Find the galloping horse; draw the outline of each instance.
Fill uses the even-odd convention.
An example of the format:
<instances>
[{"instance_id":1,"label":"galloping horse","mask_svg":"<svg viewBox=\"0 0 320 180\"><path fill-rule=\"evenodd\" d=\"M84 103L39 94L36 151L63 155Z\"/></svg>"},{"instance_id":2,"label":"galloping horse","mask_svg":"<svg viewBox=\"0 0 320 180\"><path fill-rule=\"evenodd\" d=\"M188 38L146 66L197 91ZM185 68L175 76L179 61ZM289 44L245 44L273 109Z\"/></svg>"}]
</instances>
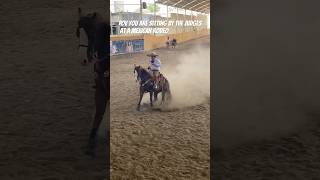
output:
<instances>
[{"instance_id":1,"label":"galloping horse","mask_svg":"<svg viewBox=\"0 0 320 180\"><path fill-rule=\"evenodd\" d=\"M160 74L160 78L159 87L155 89L154 86L152 79L152 75L145 69L140 66L138 66L134 65L134 73L137 72L137 79L140 83L140 87L139 90L140 96L139 101L137 107L138 112L140 109L141 101L143 97L144 93L149 92L150 94L150 102L151 108L153 105L153 95L154 97L154 101L157 101L157 97L158 93L162 92L162 99L161 103L165 102L165 100L170 100L171 98L171 94L169 82L162 74Z\"/></svg>"},{"instance_id":2,"label":"galloping horse","mask_svg":"<svg viewBox=\"0 0 320 180\"><path fill-rule=\"evenodd\" d=\"M107 103L110 98L110 78L109 74L110 70L109 53L110 49L107 40L109 36L110 32L110 27L107 22L109 21L103 19L100 14L95 12L91 14L83 15L81 10L79 7L78 12L79 18L78 22L78 26L76 30L76 34L79 39L79 48L85 48L82 50L86 50L87 57L83 58L81 63L84 65L95 60L94 65L94 70L96 75L95 80L95 104L96 108L95 115L88 143L88 148L86 152L89 155L95 156L96 138L97 132L103 118L106 108ZM109 136L110 131L107 129L107 136ZM82 41L87 42L87 44L80 43Z\"/></svg>"}]
</instances>

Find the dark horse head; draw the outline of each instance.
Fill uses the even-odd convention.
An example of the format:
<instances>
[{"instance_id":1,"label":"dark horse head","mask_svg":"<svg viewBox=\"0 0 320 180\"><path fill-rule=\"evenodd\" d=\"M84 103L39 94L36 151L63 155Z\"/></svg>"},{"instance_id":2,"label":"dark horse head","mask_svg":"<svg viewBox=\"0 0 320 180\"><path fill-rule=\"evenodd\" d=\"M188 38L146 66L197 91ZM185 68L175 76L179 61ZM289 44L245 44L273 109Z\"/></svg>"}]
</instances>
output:
<instances>
[{"instance_id":1,"label":"dark horse head","mask_svg":"<svg viewBox=\"0 0 320 180\"><path fill-rule=\"evenodd\" d=\"M145 86L149 85L147 86L149 87L150 84L150 89L151 91L152 86L153 85L151 80L152 78L151 74L144 68L139 65L139 66L134 65L134 73L137 73L137 80L141 82L139 83L144 86ZM146 89L150 90L149 89L149 88Z\"/></svg>"},{"instance_id":2,"label":"dark horse head","mask_svg":"<svg viewBox=\"0 0 320 180\"><path fill-rule=\"evenodd\" d=\"M84 15L81 9L82 8L78 8L78 14L79 18L78 21L78 25L76 29L76 35L79 39L79 48L83 48L86 52L86 57L82 58L81 60L83 64L88 64L86 63L90 62L96 57L100 59L109 56L108 50L109 51L107 39L110 33L110 28L108 25L107 20L103 19L101 15L100 14L95 12L86 14Z\"/></svg>"}]
</instances>

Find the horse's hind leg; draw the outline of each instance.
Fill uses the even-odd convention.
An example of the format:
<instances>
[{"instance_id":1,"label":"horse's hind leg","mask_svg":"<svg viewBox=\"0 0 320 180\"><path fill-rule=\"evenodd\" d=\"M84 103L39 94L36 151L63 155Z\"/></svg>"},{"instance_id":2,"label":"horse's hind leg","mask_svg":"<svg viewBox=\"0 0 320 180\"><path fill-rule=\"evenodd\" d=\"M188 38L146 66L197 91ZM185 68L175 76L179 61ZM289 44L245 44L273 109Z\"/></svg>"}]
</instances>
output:
<instances>
[{"instance_id":1,"label":"horse's hind leg","mask_svg":"<svg viewBox=\"0 0 320 180\"><path fill-rule=\"evenodd\" d=\"M153 103L152 98L153 98L153 94L154 93L150 92L150 106L153 107Z\"/></svg>"},{"instance_id":2,"label":"horse's hind leg","mask_svg":"<svg viewBox=\"0 0 320 180\"><path fill-rule=\"evenodd\" d=\"M171 92L168 88L167 95L167 100L170 101L171 101L172 97Z\"/></svg>"},{"instance_id":3,"label":"horse's hind leg","mask_svg":"<svg viewBox=\"0 0 320 180\"><path fill-rule=\"evenodd\" d=\"M165 96L166 92L164 91L162 91L161 95L162 93L162 97L161 104L163 104L165 100Z\"/></svg>"},{"instance_id":4,"label":"horse's hind leg","mask_svg":"<svg viewBox=\"0 0 320 180\"><path fill-rule=\"evenodd\" d=\"M154 101L155 103L158 99L157 96L158 98L158 93L156 92L154 92Z\"/></svg>"}]
</instances>

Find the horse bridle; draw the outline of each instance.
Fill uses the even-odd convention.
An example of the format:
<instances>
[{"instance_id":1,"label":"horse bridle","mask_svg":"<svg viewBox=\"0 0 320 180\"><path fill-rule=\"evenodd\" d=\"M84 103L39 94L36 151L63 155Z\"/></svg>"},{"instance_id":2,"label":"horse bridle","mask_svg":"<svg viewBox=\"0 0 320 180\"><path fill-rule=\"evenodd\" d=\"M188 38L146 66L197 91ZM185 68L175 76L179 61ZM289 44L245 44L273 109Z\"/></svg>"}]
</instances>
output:
<instances>
[{"instance_id":1,"label":"horse bridle","mask_svg":"<svg viewBox=\"0 0 320 180\"><path fill-rule=\"evenodd\" d=\"M90 46L79 43L78 48L83 47L84 47L88 48Z\"/></svg>"},{"instance_id":2,"label":"horse bridle","mask_svg":"<svg viewBox=\"0 0 320 180\"><path fill-rule=\"evenodd\" d=\"M137 71L137 75L136 82L138 82L142 79L139 80L140 76L138 70L139 72L141 67L139 66L135 66L134 71L133 70L134 76L136 71Z\"/></svg>"},{"instance_id":3,"label":"horse bridle","mask_svg":"<svg viewBox=\"0 0 320 180\"><path fill-rule=\"evenodd\" d=\"M79 27L77 28L78 40L79 40L78 42L80 43L78 44L78 48L80 48L80 47L85 47L88 48L89 47L88 44L83 44L80 42L82 40L80 39L80 30L81 28ZM83 29L83 28L82 29Z\"/></svg>"},{"instance_id":4,"label":"horse bridle","mask_svg":"<svg viewBox=\"0 0 320 180\"><path fill-rule=\"evenodd\" d=\"M142 67L140 66L135 66L134 71L134 75L137 70L137 77L136 82L140 82L141 83L141 79L140 75L142 74L140 74L142 71ZM150 82L152 79L149 79L147 80L143 83L141 85L143 86Z\"/></svg>"},{"instance_id":5,"label":"horse bridle","mask_svg":"<svg viewBox=\"0 0 320 180\"><path fill-rule=\"evenodd\" d=\"M77 28L78 40L79 40L78 49L81 49L79 48L84 47L88 49L89 47L89 38L87 33L83 27L79 27ZM80 33L80 29L83 29L86 34L86 35L88 39L88 44L82 44L81 42ZM97 55L95 51L93 50L95 49L92 49L93 53L91 58L88 58L89 63L90 62L95 61L99 61L97 57ZM95 38L94 39L95 41Z\"/></svg>"}]
</instances>

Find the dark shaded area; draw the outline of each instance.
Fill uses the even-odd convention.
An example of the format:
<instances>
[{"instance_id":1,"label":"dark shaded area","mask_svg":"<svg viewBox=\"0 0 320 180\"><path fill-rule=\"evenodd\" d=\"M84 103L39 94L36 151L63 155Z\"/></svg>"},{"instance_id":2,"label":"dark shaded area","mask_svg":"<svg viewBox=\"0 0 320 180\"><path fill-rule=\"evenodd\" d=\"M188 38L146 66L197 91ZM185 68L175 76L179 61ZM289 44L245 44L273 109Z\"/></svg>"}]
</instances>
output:
<instances>
[{"instance_id":1,"label":"dark shaded area","mask_svg":"<svg viewBox=\"0 0 320 180\"><path fill-rule=\"evenodd\" d=\"M243 140L249 140L269 136L286 131L294 127L301 122L300 113L296 108L297 98L290 79L295 77L295 63L299 63L301 60L295 61L297 47L295 26L296 28L296 5L291 3L279 2L276 5L270 2L238 1L231 2L225 1L222 8L216 7L216 16L214 28L218 33L214 33L214 51L213 58L216 60L214 65L216 102L215 113L215 142L219 145L233 144ZM218 18L222 15L222 19Z\"/></svg>"},{"instance_id":2,"label":"dark shaded area","mask_svg":"<svg viewBox=\"0 0 320 180\"><path fill-rule=\"evenodd\" d=\"M318 49L320 24L318 11L319 1L291 1L287 0L281 1L272 0L266 1L241 0L236 1L226 0L217 0L213 5L213 45L214 113L212 117L212 141L213 179L308 179L320 177L320 171L318 164L320 147L318 143L320 137L318 132L320 128L317 123L320 101L319 93L320 87L318 83L320 79L320 53Z\"/></svg>"},{"instance_id":3,"label":"dark shaded area","mask_svg":"<svg viewBox=\"0 0 320 180\"><path fill-rule=\"evenodd\" d=\"M94 85L93 66L81 67L77 52L78 39L75 35L78 17L76 8L81 7L87 12L97 11L107 15L109 10L107 1L84 1L80 0L62 1L45 1L41 0L27 1L15 1L3 0L0 5L0 53L1 57L0 76L0 179L6 180L21 179L30 179L34 180L47 179L81 179L86 180L90 179L99 180L106 179L108 169L107 142L100 137L98 145L97 156L94 160L85 154L85 149L89 136L94 110L94 89L90 88Z\"/></svg>"}]
</instances>

